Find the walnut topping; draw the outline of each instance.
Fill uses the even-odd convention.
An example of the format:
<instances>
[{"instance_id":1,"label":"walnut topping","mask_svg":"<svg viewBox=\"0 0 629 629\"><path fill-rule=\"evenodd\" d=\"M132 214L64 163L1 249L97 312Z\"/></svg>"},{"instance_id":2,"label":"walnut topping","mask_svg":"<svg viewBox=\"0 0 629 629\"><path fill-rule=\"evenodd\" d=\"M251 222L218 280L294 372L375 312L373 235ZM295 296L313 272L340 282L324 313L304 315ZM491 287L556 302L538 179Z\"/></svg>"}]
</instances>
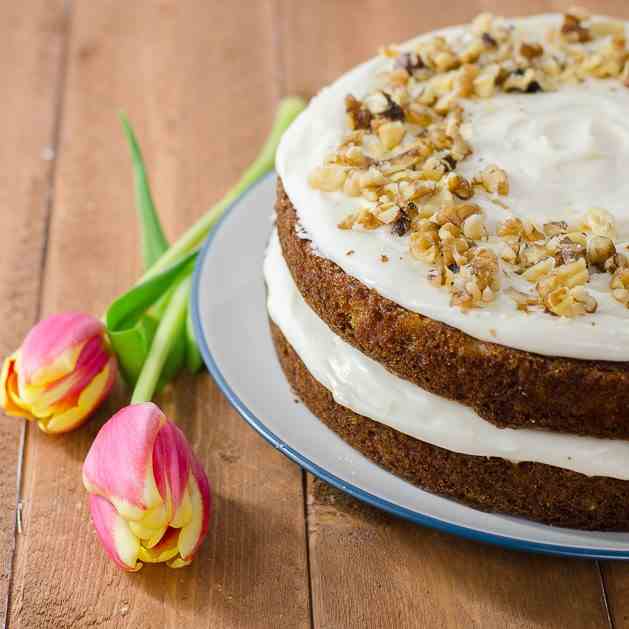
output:
<instances>
[{"instance_id":1,"label":"walnut topping","mask_svg":"<svg viewBox=\"0 0 629 629\"><path fill-rule=\"evenodd\" d=\"M517 69L509 75L503 84L503 89L507 92L512 92L535 93L543 90L535 70L529 68L525 70L521 69Z\"/></svg>"},{"instance_id":2,"label":"walnut topping","mask_svg":"<svg viewBox=\"0 0 629 629\"><path fill-rule=\"evenodd\" d=\"M582 26L583 16L572 14L565 14L563 23L561 27L561 34L569 41L583 43L591 41L591 34L589 29Z\"/></svg>"},{"instance_id":3,"label":"walnut topping","mask_svg":"<svg viewBox=\"0 0 629 629\"><path fill-rule=\"evenodd\" d=\"M497 193L504 196L509 194L509 184L506 172L502 169L495 165L490 165L480 173L475 181L482 185L488 193Z\"/></svg>"},{"instance_id":4,"label":"walnut topping","mask_svg":"<svg viewBox=\"0 0 629 629\"><path fill-rule=\"evenodd\" d=\"M385 92L384 95L387 101L387 108L381 113L384 117L392 121L403 121L405 117L404 112L400 105L392 99L390 95Z\"/></svg>"},{"instance_id":5,"label":"walnut topping","mask_svg":"<svg viewBox=\"0 0 629 629\"><path fill-rule=\"evenodd\" d=\"M396 121L394 122L389 122L381 125L378 129L378 134L383 145L386 150L390 150L396 147L401 141L405 133L404 127L400 121Z\"/></svg>"},{"instance_id":6,"label":"walnut topping","mask_svg":"<svg viewBox=\"0 0 629 629\"><path fill-rule=\"evenodd\" d=\"M595 312L597 308L597 301L581 286L573 288L561 287L552 291L545 296L543 302L548 311L555 315L567 317L573 317Z\"/></svg>"},{"instance_id":7,"label":"walnut topping","mask_svg":"<svg viewBox=\"0 0 629 629\"><path fill-rule=\"evenodd\" d=\"M407 234L410 229L411 225L411 219L409 213L407 209L401 209L396 219L393 223L391 228L393 233L401 237ZM408 205L415 207L412 203Z\"/></svg>"},{"instance_id":8,"label":"walnut topping","mask_svg":"<svg viewBox=\"0 0 629 629\"><path fill-rule=\"evenodd\" d=\"M324 191L330 192L338 190L342 187L347 176L347 170L341 166L333 165L326 165L315 169L311 174L309 178L309 183L311 187Z\"/></svg>"},{"instance_id":9,"label":"walnut topping","mask_svg":"<svg viewBox=\"0 0 629 629\"><path fill-rule=\"evenodd\" d=\"M587 242L587 260L589 264L597 267L604 270L606 261L616 254L616 249L612 240L606 237L594 235L589 238Z\"/></svg>"},{"instance_id":10,"label":"walnut topping","mask_svg":"<svg viewBox=\"0 0 629 629\"><path fill-rule=\"evenodd\" d=\"M395 65L398 68L404 69L410 76L414 71L423 68L424 64L421 58L418 54L414 53L402 53L396 58Z\"/></svg>"},{"instance_id":11,"label":"walnut topping","mask_svg":"<svg viewBox=\"0 0 629 629\"><path fill-rule=\"evenodd\" d=\"M555 221L543 224L543 231L546 236L551 237L565 234L568 229L568 224L564 221Z\"/></svg>"},{"instance_id":12,"label":"walnut topping","mask_svg":"<svg viewBox=\"0 0 629 629\"><path fill-rule=\"evenodd\" d=\"M474 20L465 38L431 37L402 52L391 45L381 51L390 67L377 77L376 88L361 100L348 93L344 102L348 130L335 150L309 175L310 186L325 193L335 192L364 202L362 209L346 216L338 224L339 229L367 231L385 228L398 237L407 237L411 256L431 266L427 276L432 285L450 291L452 304L462 308L481 307L495 298L503 276L530 287L530 294L506 288L520 310L539 309L558 316L576 316L595 312L597 303L585 290L592 273L608 273L614 299L629 306L629 258L617 250L615 220L605 209L591 209L575 221L551 220L539 225L511 215L495 226L490 215L487 222L480 204L490 204L511 210L509 173L493 163L472 176L464 160L474 151L465 128L466 101L490 98L497 93L516 92L526 94L559 89L563 85L593 79L614 79L629 87L629 58L623 21L593 20L582 10L570 10L559 28L549 29L543 42L522 40L519 32L490 14L482 14Z\"/></svg>"},{"instance_id":13,"label":"walnut topping","mask_svg":"<svg viewBox=\"0 0 629 629\"><path fill-rule=\"evenodd\" d=\"M486 240L488 237L488 232L483 218L480 214L476 213L467 217L463 222L462 227L465 237L474 241Z\"/></svg>"},{"instance_id":14,"label":"walnut topping","mask_svg":"<svg viewBox=\"0 0 629 629\"><path fill-rule=\"evenodd\" d=\"M616 253L607 259L604 264L604 270L608 273L614 274L617 270L629 267L629 261L625 255Z\"/></svg>"},{"instance_id":15,"label":"walnut topping","mask_svg":"<svg viewBox=\"0 0 629 629\"><path fill-rule=\"evenodd\" d=\"M493 301L499 288L498 275L498 262L494 253L490 250L481 248L473 250L468 263L454 270L446 269L446 285L452 296L452 304L465 308L475 307Z\"/></svg>"},{"instance_id":16,"label":"walnut topping","mask_svg":"<svg viewBox=\"0 0 629 629\"><path fill-rule=\"evenodd\" d=\"M610 286L614 299L626 306L629 307L629 269L625 267L626 268L618 268L613 275L610 282Z\"/></svg>"},{"instance_id":17,"label":"walnut topping","mask_svg":"<svg viewBox=\"0 0 629 629\"><path fill-rule=\"evenodd\" d=\"M613 240L616 237L615 222L613 215L604 209L596 208L591 208L586 214L582 223L582 228L587 231L591 231L594 235L604 236Z\"/></svg>"},{"instance_id":18,"label":"walnut topping","mask_svg":"<svg viewBox=\"0 0 629 629\"><path fill-rule=\"evenodd\" d=\"M345 99L345 106L350 128L353 129L362 129L366 130L370 128L372 117L371 112L362 105L363 104L351 95L347 95Z\"/></svg>"},{"instance_id":19,"label":"walnut topping","mask_svg":"<svg viewBox=\"0 0 629 629\"><path fill-rule=\"evenodd\" d=\"M528 281L534 283L550 273L555 267L555 259L551 257L545 257L531 266L523 273L523 277Z\"/></svg>"},{"instance_id":20,"label":"walnut topping","mask_svg":"<svg viewBox=\"0 0 629 629\"><path fill-rule=\"evenodd\" d=\"M539 57L543 54L544 51L541 45L536 43L532 43L522 42L520 46L519 52L521 56L529 60Z\"/></svg>"},{"instance_id":21,"label":"walnut topping","mask_svg":"<svg viewBox=\"0 0 629 629\"><path fill-rule=\"evenodd\" d=\"M464 177L456 173L451 173L448 175L447 182L448 190L460 199L467 200L473 196L473 189L471 183Z\"/></svg>"}]
</instances>

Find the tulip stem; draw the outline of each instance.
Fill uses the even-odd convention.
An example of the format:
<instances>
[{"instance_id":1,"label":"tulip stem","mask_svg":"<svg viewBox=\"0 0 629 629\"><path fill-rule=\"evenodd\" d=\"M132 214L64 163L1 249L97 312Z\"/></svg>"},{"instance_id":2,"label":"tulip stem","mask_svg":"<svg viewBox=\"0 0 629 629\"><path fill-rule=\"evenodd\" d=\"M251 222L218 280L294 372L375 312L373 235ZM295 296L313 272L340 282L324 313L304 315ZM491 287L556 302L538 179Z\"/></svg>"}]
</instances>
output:
<instances>
[{"instance_id":1,"label":"tulip stem","mask_svg":"<svg viewBox=\"0 0 629 629\"><path fill-rule=\"evenodd\" d=\"M305 107L306 103L299 97L290 97L282 100L276 114L272 130L259 154L251 165L247 169L235 186L230 189L227 194L191 227L165 252L160 257L144 275L140 281L145 280L163 270L178 260L181 256L190 252L199 247L211 229L221 217L225 210L235 199L260 178L273 169L275 160L275 154L283 133L297 116Z\"/></svg>"},{"instance_id":2,"label":"tulip stem","mask_svg":"<svg viewBox=\"0 0 629 629\"><path fill-rule=\"evenodd\" d=\"M158 383L161 373L175 342L185 326L189 298L192 282L192 274L188 273L176 286L157 328L149 352L139 375L131 400L132 404L151 401Z\"/></svg>"}]
</instances>

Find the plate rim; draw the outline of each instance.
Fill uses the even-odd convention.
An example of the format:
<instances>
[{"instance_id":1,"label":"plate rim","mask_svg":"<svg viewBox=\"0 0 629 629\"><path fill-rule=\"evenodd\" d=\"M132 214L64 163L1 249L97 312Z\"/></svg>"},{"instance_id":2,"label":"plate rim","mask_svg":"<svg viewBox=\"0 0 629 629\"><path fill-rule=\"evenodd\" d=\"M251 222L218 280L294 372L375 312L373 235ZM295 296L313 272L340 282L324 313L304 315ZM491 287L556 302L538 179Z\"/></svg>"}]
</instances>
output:
<instances>
[{"instance_id":1,"label":"plate rim","mask_svg":"<svg viewBox=\"0 0 629 629\"><path fill-rule=\"evenodd\" d=\"M324 481L359 500L393 515L420 525L468 539L488 543L512 550L576 558L629 560L629 551L613 550L573 547L519 539L496 533L492 533L446 521L434 516L418 512L375 495L344 480L317 464L283 441L269 429L266 425L240 398L223 375L209 348L203 329L201 319L199 294L205 260L211 248L215 238L234 209L249 195L263 183L276 176L276 172L272 171L255 182L238 196L226 209L222 217L210 232L200 250L195 264L190 301L194 334L206 367L222 393L245 421L270 444L302 468Z\"/></svg>"}]
</instances>

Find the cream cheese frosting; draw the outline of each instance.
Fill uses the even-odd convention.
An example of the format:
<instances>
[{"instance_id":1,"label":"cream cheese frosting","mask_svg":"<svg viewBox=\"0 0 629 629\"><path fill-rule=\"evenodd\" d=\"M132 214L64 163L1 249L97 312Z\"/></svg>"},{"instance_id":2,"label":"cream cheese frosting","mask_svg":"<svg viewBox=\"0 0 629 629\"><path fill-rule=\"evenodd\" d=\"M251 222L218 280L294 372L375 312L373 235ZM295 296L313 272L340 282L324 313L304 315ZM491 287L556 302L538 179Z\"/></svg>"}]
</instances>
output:
<instances>
[{"instance_id":1,"label":"cream cheese frosting","mask_svg":"<svg viewBox=\"0 0 629 629\"><path fill-rule=\"evenodd\" d=\"M538 462L592 476L603 476L625 480L629 479L629 441L601 439L538 430L499 428L481 418L468 407L430 393L388 372L383 366L364 355L332 332L305 302L295 285L282 254L277 232L273 231L264 264L264 273L268 292L267 305L270 316L317 381L331 392L336 402L358 413L418 439L451 451L470 455L502 458L515 462Z\"/></svg>"},{"instance_id":2,"label":"cream cheese frosting","mask_svg":"<svg viewBox=\"0 0 629 629\"><path fill-rule=\"evenodd\" d=\"M629 310L611 297L607 278L594 275L587 287L598 303L596 314L569 319L536 312L525 313L517 310L511 298L502 293L488 306L465 311L451 306L449 294L431 285L426 276L427 266L408 255L408 242L383 230L365 232L338 229L337 225L347 214L360 208L365 202L337 192L322 192L309 187L308 176L340 142L346 130L343 100L350 93L360 99L369 93L390 60L380 57L357 67L319 94L286 133L278 150L276 166L286 191L298 213L301 231L311 239L318 254L337 263L344 271L399 305L450 325L479 339L545 355L617 361L629 360ZM629 152L629 91L616 81L589 80L582 84L563 87L557 91L530 95L498 95L486 101L465 101L464 135L475 151L460 164L463 173L477 171L482 164L494 163L508 171L511 189L507 200L511 214L533 220L567 220L593 207L603 207L614 215L622 249L629 239L629 177L625 173ZM530 40L541 39L545 30L560 23L560 15L546 15L512 21L516 28ZM490 228L508 215L488 194L474 199L483 207ZM439 32L449 39L465 37L460 27ZM400 47L409 50L421 37ZM380 262L383 255L389 259L387 263Z\"/></svg>"}]
</instances>

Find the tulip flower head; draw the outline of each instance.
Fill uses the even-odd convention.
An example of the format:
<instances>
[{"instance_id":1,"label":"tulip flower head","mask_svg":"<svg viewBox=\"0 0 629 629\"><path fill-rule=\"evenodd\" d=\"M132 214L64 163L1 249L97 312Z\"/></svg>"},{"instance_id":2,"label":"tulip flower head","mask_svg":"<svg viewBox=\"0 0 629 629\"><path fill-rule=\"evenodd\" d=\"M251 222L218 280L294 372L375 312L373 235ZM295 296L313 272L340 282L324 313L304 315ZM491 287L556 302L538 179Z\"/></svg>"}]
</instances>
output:
<instances>
[{"instance_id":1,"label":"tulip flower head","mask_svg":"<svg viewBox=\"0 0 629 629\"><path fill-rule=\"evenodd\" d=\"M45 433L60 433L70 431L84 423L105 398L114 384L117 374L116 358L109 347L104 326L97 318L81 313L64 313L51 316L41 321L31 330L18 350L4 361L0 375L0 405L8 415L34 420Z\"/></svg>"},{"instance_id":2,"label":"tulip flower head","mask_svg":"<svg viewBox=\"0 0 629 629\"><path fill-rule=\"evenodd\" d=\"M165 562L172 567L181 567L189 564L207 533L211 509L211 494L207 477L181 430L161 412L155 404L148 402L125 407L112 417L102 428L96 437L84 463L83 472L84 485L90 494L89 501L92 519L101 542L111 559L125 571L138 571L144 562L155 563Z\"/></svg>"}]
</instances>

